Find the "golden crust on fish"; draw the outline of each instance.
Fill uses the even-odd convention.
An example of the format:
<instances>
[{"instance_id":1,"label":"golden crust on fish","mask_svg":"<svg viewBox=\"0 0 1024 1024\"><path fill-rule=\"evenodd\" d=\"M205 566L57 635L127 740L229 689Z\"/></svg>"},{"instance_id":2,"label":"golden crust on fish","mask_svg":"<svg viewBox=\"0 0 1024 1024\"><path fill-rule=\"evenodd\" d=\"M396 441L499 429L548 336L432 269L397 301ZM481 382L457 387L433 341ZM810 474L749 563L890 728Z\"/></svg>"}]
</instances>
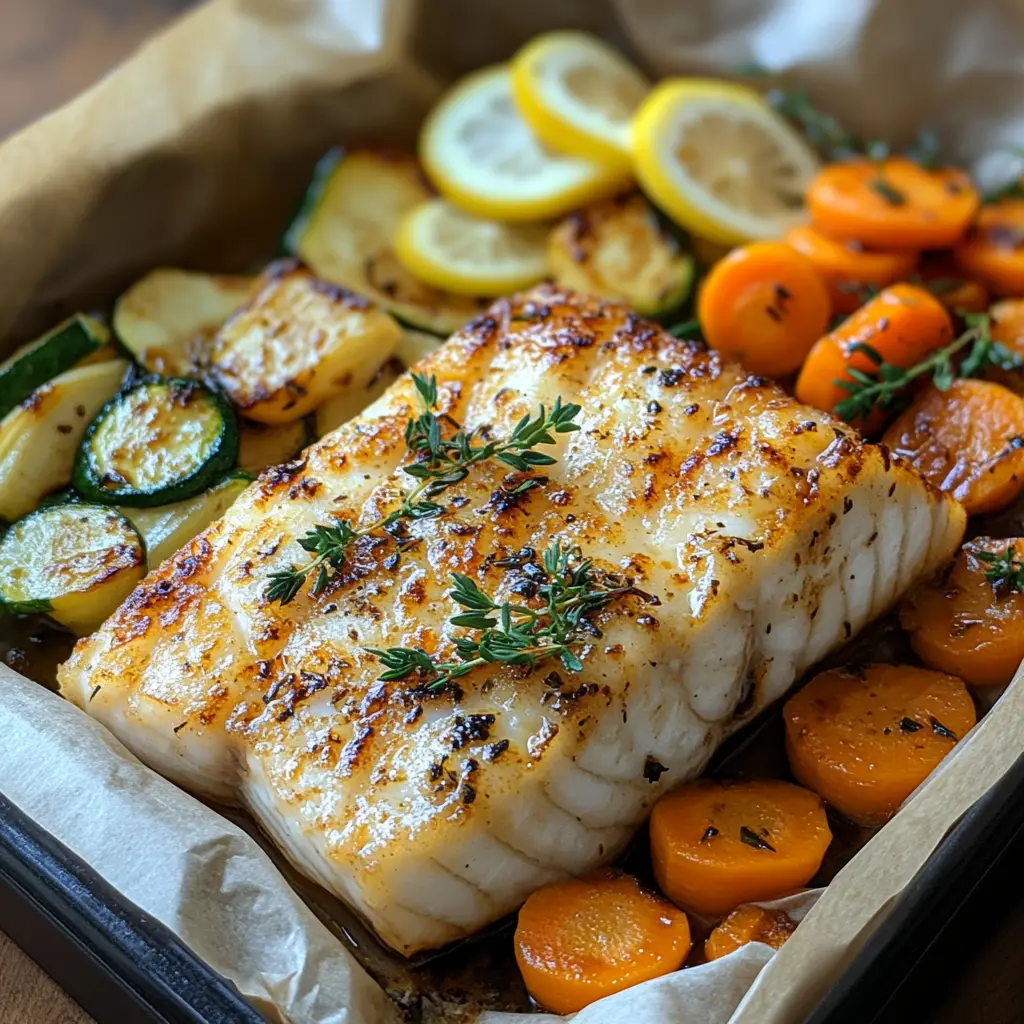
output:
<instances>
[{"instance_id":1,"label":"golden crust on fish","mask_svg":"<svg viewBox=\"0 0 1024 1024\"><path fill-rule=\"evenodd\" d=\"M296 864L360 910L387 943L407 954L461 937L513 910L536 886L614 858L664 790L699 773L722 738L784 692L800 674L890 606L913 582L950 558L964 531L964 511L879 446L867 445L833 417L799 405L780 389L614 305L543 286L518 299L498 302L420 365L437 379L443 411L485 436L506 437L521 417L561 398L582 404L579 432L559 436L546 486L511 496L507 465L485 462L439 498L447 512L408 526L416 542L401 549L385 536L358 540L340 576L316 599L307 587L287 606L266 600L267 575L306 558L295 539L334 516L365 526L393 508L410 485L403 427L419 406L408 374L360 416L307 449L301 461L264 472L222 519L148 577L98 633L80 643L59 674L62 692L112 728L144 761L195 791L247 805ZM462 572L499 599L530 600L525 572L497 564L525 548L540 552L555 538L580 547L599 569L628 576L659 603L624 597L599 610L577 674L547 660L534 667L486 666L458 679L458 691L425 696L409 681L380 683L381 665L365 648L419 647L448 659L454 656L450 576Z\"/></svg>"}]
</instances>

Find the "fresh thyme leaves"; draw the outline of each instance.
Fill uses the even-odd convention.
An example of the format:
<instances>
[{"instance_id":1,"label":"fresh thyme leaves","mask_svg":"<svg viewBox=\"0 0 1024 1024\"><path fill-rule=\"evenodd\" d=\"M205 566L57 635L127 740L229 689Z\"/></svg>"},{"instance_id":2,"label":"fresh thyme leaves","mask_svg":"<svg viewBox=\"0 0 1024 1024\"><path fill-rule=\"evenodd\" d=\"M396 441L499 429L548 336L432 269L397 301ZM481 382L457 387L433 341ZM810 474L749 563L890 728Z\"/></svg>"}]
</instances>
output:
<instances>
[{"instance_id":1,"label":"fresh thyme leaves","mask_svg":"<svg viewBox=\"0 0 1024 1024\"><path fill-rule=\"evenodd\" d=\"M817 109L804 91L773 88L765 94L766 101L780 114L796 123L810 143L820 150L831 160L843 159L866 152L867 147L859 136L846 130L838 119Z\"/></svg>"},{"instance_id":2,"label":"fresh thyme leaves","mask_svg":"<svg viewBox=\"0 0 1024 1024\"><path fill-rule=\"evenodd\" d=\"M578 547L563 547L557 539L543 552L543 580L537 588L540 607L496 601L467 576L454 572L449 597L465 610L449 618L450 625L467 628L472 633L454 638L456 661L436 662L421 648L368 649L387 670L378 677L383 681L403 680L415 676L421 689L432 694L443 691L452 681L485 664L535 665L539 661L557 657L567 671L578 672L584 667L575 648L595 635L588 616L618 598L630 593L652 601L628 581L597 571L589 559L584 559Z\"/></svg>"},{"instance_id":3,"label":"fresh thyme leaves","mask_svg":"<svg viewBox=\"0 0 1024 1024\"><path fill-rule=\"evenodd\" d=\"M1024 594L1024 559L1018 558L1014 546L1010 545L1002 555L985 549L973 552L977 558L988 565L985 574L986 579L992 586L997 597L1004 597L1013 591Z\"/></svg>"},{"instance_id":4,"label":"fresh thyme leaves","mask_svg":"<svg viewBox=\"0 0 1024 1024\"><path fill-rule=\"evenodd\" d=\"M776 852L775 848L768 843L766 839L753 830L745 826L740 826L740 838L743 843L756 849L764 850L772 852Z\"/></svg>"},{"instance_id":5,"label":"fresh thyme leaves","mask_svg":"<svg viewBox=\"0 0 1024 1024\"><path fill-rule=\"evenodd\" d=\"M980 376L989 366L1005 369L1024 369L1024 360L991 337L989 315L971 313L964 316L968 327L960 336L948 345L935 351L919 363L909 368L902 368L885 362L880 354L869 344L859 343L851 346L851 352L862 352L876 365L872 373L856 369L849 369L850 380L838 379L834 382L849 394L833 408L834 413L849 423L864 419L875 409L892 409L904 398L909 385L918 378L930 376L937 389L947 390L957 378ZM958 367L954 359L962 353L963 358Z\"/></svg>"},{"instance_id":6,"label":"fresh thyme leaves","mask_svg":"<svg viewBox=\"0 0 1024 1024\"><path fill-rule=\"evenodd\" d=\"M271 573L265 597L285 605L295 598L307 578L313 575L312 595L317 597L343 568L347 549L357 539L393 528L400 520L429 518L442 512L444 507L431 500L467 477L472 466L495 458L518 472L530 472L534 467L551 465L557 460L535 448L555 444L555 435L580 429L574 421L582 407L557 398L550 412L542 405L536 417L524 416L507 439L474 444L474 434L449 417L435 414L438 395L436 379L413 374L412 378L423 407L421 414L408 422L405 432L406 447L419 458L402 469L418 482L404 498L400 506L366 527L357 529L345 521L336 521L329 526L319 525L297 539L299 545L313 556L306 564ZM543 478L532 477L518 483L510 493L517 495L543 483ZM445 439L443 426L454 428L454 433Z\"/></svg>"},{"instance_id":7,"label":"fresh thyme leaves","mask_svg":"<svg viewBox=\"0 0 1024 1024\"><path fill-rule=\"evenodd\" d=\"M694 317L667 328L667 332L677 338L689 338L694 337L699 338L701 335L701 326L699 320Z\"/></svg>"}]
</instances>

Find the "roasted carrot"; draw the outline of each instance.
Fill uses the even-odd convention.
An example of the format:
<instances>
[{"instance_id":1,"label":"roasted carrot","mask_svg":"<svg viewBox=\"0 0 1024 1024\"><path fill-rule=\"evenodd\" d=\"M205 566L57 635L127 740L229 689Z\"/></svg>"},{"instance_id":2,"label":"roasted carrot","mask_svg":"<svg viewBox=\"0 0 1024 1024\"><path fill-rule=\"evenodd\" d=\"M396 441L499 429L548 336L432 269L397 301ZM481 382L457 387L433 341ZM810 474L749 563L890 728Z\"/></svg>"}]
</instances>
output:
<instances>
[{"instance_id":1,"label":"roasted carrot","mask_svg":"<svg viewBox=\"0 0 1024 1024\"><path fill-rule=\"evenodd\" d=\"M1024 538L997 539L981 537L965 544L954 563L939 577L924 584L903 601L900 612L901 625L909 633L913 649L927 666L940 671L954 673L975 686L1008 684L1024 658Z\"/></svg>"},{"instance_id":2,"label":"roasted carrot","mask_svg":"<svg viewBox=\"0 0 1024 1024\"><path fill-rule=\"evenodd\" d=\"M797 370L807 353L826 328L830 313L830 302L827 289L811 262L784 243L761 242L739 247L714 265L704 281L698 297L697 314L705 338L710 346L737 359L751 372L780 377Z\"/></svg>"},{"instance_id":3,"label":"roasted carrot","mask_svg":"<svg viewBox=\"0 0 1024 1024\"><path fill-rule=\"evenodd\" d=\"M850 370L872 373L876 366L868 354L857 349L857 345L868 345L891 365L907 368L919 362L932 351L949 343L953 336L953 326L947 310L932 294L920 287L899 282L885 289L818 341L808 356L797 379L795 394L800 401L830 412L848 393L838 382L852 380Z\"/></svg>"},{"instance_id":4,"label":"roasted carrot","mask_svg":"<svg viewBox=\"0 0 1024 1024\"><path fill-rule=\"evenodd\" d=\"M918 250L947 248L957 243L965 233L979 204L979 197L966 173L956 169L927 169L903 157L891 157L880 162L863 159L826 165L807 188L806 199L813 226L822 233L841 240L854 239L867 246L881 250Z\"/></svg>"},{"instance_id":5,"label":"roasted carrot","mask_svg":"<svg viewBox=\"0 0 1024 1024\"><path fill-rule=\"evenodd\" d=\"M514 938L516 959L529 993L545 1008L559 1014L574 1013L598 999L631 986L677 970L684 963L692 944L687 916L662 897L641 887L634 877L608 868L578 878L550 884L533 893L520 910Z\"/></svg>"},{"instance_id":6,"label":"roasted carrot","mask_svg":"<svg viewBox=\"0 0 1024 1024\"><path fill-rule=\"evenodd\" d=\"M722 920L712 931L705 941L704 950L705 957L708 961L720 958L752 942L760 942L779 950L796 928L797 923L781 910L764 908L752 905L744 905L739 907Z\"/></svg>"},{"instance_id":7,"label":"roasted carrot","mask_svg":"<svg viewBox=\"0 0 1024 1024\"><path fill-rule=\"evenodd\" d=\"M991 338L1024 362L1024 299L1004 299L989 308ZM988 378L1004 385L1018 394L1024 395L1024 369L1008 369L992 366L985 372Z\"/></svg>"},{"instance_id":8,"label":"roasted carrot","mask_svg":"<svg viewBox=\"0 0 1024 1024\"><path fill-rule=\"evenodd\" d=\"M869 825L887 820L976 722L975 707L963 682L954 676L912 666L874 664L858 669L835 669L822 672L786 702L784 712L787 751L793 776L850 819Z\"/></svg>"},{"instance_id":9,"label":"roasted carrot","mask_svg":"<svg viewBox=\"0 0 1024 1024\"><path fill-rule=\"evenodd\" d=\"M787 243L810 260L828 287L834 313L851 313L866 301L865 290L872 286L881 287L905 279L914 272L918 257L916 252L878 252L865 249L859 242L839 241L824 235L809 226L798 226L790 230L786 236Z\"/></svg>"},{"instance_id":10,"label":"roasted carrot","mask_svg":"<svg viewBox=\"0 0 1024 1024\"><path fill-rule=\"evenodd\" d=\"M964 272L985 282L994 293L1005 296L1024 296L1024 198L1009 198L981 207L968 236L954 249L954 260Z\"/></svg>"},{"instance_id":11,"label":"roasted carrot","mask_svg":"<svg viewBox=\"0 0 1024 1024\"><path fill-rule=\"evenodd\" d=\"M831 839L821 799L805 789L779 780L722 781L702 780L683 786L663 797L655 806L650 821L651 855L655 877L662 891L676 904L705 916L723 915L742 903L785 896L805 885L817 871Z\"/></svg>"},{"instance_id":12,"label":"roasted carrot","mask_svg":"<svg viewBox=\"0 0 1024 1024\"><path fill-rule=\"evenodd\" d=\"M909 461L929 481L961 502L969 515L997 511L1012 502L1024 487L1024 399L996 382L959 378L945 392L930 384L891 425L882 440L893 452Z\"/></svg>"},{"instance_id":13,"label":"roasted carrot","mask_svg":"<svg viewBox=\"0 0 1024 1024\"><path fill-rule=\"evenodd\" d=\"M916 271L925 288L933 294L952 312L985 312L989 307L989 296L987 286L980 280L966 274L959 268L948 253L930 253L923 257Z\"/></svg>"}]
</instances>

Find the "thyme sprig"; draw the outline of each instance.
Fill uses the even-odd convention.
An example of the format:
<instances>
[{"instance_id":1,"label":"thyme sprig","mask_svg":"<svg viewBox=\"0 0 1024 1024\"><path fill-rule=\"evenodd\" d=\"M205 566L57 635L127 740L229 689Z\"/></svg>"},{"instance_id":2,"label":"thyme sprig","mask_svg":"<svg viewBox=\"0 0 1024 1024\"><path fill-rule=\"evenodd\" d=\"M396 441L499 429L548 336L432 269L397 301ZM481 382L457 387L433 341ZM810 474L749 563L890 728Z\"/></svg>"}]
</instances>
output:
<instances>
[{"instance_id":1,"label":"thyme sprig","mask_svg":"<svg viewBox=\"0 0 1024 1024\"><path fill-rule=\"evenodd\" d=\"M985 550L977 550L973 553L979 560L988 565L984 577L991 585L997 597L1006 597L1012 590L1024 594L1024 560L1017 557L1014 545L1009 545L1003 554Z\"/></svg>"},{"instance_id":2,"label":"thyme sprig","mask_svg":"<svg viewBox=\"0 0 1024 1024\"><path fill-rule=\"evenodd\" d=\"M899 367L886 362L877 350L867 343L857 343L850 347L850 353L861 352L876 365L872 373L852 368L847 371L851 379L838 379L833 381L849 395L835 405L833 412L848 423L864 419L875 409L891 410L905 398L907 389L914 380L930 376L936 387L943 391L948 389L956 379L979 376L990 366L1008 370L1024 369L1024 360L992 338L990 317L986 314L971 313L964 315L967 329L951 343L933 352L920 362L908 368ZM964 354L958 366L957 358Z\"/></svg>"},{"instance_id":3,"label":"thyme sprig","mask_svg":"<svg viewBox=\"0 0 1024 1024\"><path fill-rule=\"evenodd\" d=\"M421 648L368 649L386 669L379 678L383 681L403 680L415 676L424 692L439 693L454 680L482 666L495 663L532 666L545 659L557 658L567 671L578 672L584 667L576 649L596 635L588 616L615 599L633 593L648 601L655 600L635 588L630 582L596 571L590 559L585 559L577 546L564 546L556 539L545 551L542 558L544 579L536 591L542 605L536 607L508 602L498 603L469 577L454 572L449 597L465 610L449 618L450 625L467 628L471 633L455 637L456 661L436 661Z\"/></svg>"},{"instance_id":4,"label":"thyme sprig","mask_svg":"<svg viewBox=\"0 0 1024 1024\"><path fill-rule=\"evenodd\" d=\"M472 466L494 458L520 472L530 472L534 467L551 465L556 461L551 455L535 450L538 446L555 444L555 435L580 429L574 421L582 406L557 399L549 412L542 404L536 416L524 415L507 439L475 443L475 431L468 430L446 415L438 416L435 411L438 398L436 378L412 374L413 382L423 407L421 414L407 423L404 442L417 459L401 469L418 482L403 498L400 506L365 527L355 528L350 522L338 520L329 525L318 525L297 539L298 545L313 556L305 564L270 573L266 599L286 604L293 600L309 577L313 576L312 596L320 595L333 577L343 570L347 550L359 538L389 531L401 520L416 520L441 514L443 506L432 500L467 477ZM530 477L516 485L513 493L520 493L542 483L544 478ZM455 429L451 437L444 437L444 425Z\"/></svg>"}]
</instances>

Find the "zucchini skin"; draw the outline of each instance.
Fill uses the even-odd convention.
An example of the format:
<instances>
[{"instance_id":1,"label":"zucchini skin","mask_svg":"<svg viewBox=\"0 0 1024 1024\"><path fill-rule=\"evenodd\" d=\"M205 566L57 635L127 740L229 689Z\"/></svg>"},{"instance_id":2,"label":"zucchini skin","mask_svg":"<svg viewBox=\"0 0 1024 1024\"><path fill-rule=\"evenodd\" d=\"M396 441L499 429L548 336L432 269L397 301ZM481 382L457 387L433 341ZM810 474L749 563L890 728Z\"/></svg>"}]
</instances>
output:
<instances>
[{"instance_id":1,"label":"zucchini skin","mask_svg":"<svg viewBox=\"0 0 1024 1024\"><path fill-rule=\"evenodd\" d=\"M76 314L42 337L32 346L0 371L0 419L26 399L37 389L53 378L70 369L87 356L99 349L107 341L102 326L81 314Z\"/></svg>"},{"instance_id":2,"label":"zucchini skin","mask_svg":"<svg viewBox=\"0 0 1024 1024\"><path fill-rule=\"evenodd\" d=\"M145 508L174 503L194 496L205 490L233 469L237 460L239 440L237 420L231 404L218 390L189 378L171 378L149 377L116 395L106 404L87 429L78 451L73 471L72 481L75 491L86 500L100 504ZM92 450L93 438L107 415L135 391L155 385L181 389L191 394L197 392L213 404L220 418L221 429L215 445L204 461L189 475L160 486L144 489L105 486Z\"/></svg>"}]
</instances>

